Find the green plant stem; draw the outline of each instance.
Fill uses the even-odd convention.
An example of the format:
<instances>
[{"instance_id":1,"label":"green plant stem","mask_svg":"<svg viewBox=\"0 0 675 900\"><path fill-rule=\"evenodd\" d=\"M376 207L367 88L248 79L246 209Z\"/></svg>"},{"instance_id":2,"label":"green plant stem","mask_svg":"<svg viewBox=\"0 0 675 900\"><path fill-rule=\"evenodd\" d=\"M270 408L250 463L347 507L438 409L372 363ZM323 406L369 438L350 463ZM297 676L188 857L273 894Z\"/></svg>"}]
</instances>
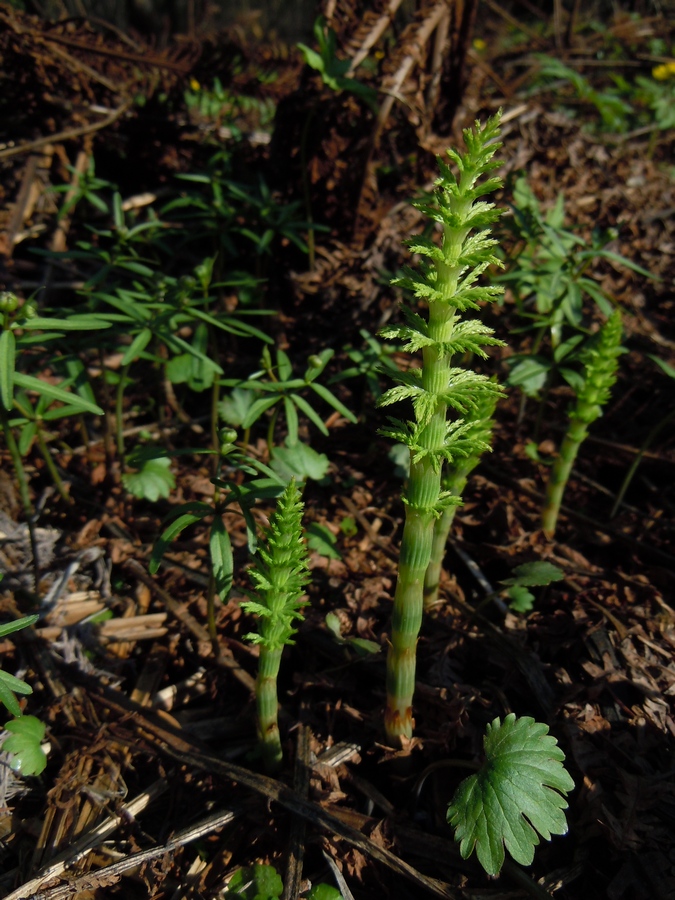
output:
<instances>
[{"instance_id":1,"label":"green plant stem","mask_svg":"<svg viewBox=\"0 0 675 900\"><path fill-rule=\"evenodd\" d=\"M312 209L309 176L307 169L307 142L310 125L313 119L314 111L310 110L303 126L300 145L300 157L302 177L303 191L305 203L305 211L307 222L309 226L307 234L308 262L310 272L314 270L315 260L315 250Z\"/></svg>"},{"instance_id":2,"label":"green plant stem","mask_svg":"<svg viewBox=\"0 0 675 900\"><path fill-rule=\"evenodd\" d=\"M610 519L614 517L622 503L626 493L645 454L653 442L662 430L675 416L675 410L673 410L656 424L649 433L645 439L627 473L616 496L614 504L610 513Z\"/></svg>"},{"instance_id":3,"label":"green plant stem","mask_svg":"<svg viewBox=\"0 0 675 900\"><path fill-rule=\"evenodd\" d=\"M560 509L565 489L581 444L587 437L588 431L584 422L579 419L572 418L560 448L559 454L553 465L547 486L545 503L542 512L542 529L548 538L552 538L555 533Z\"/></svg>"},{"instance_id":4,"label":"green plant stem","mask_svg":"<svg viewBox=\"0 0 675 900\"><path fill-rule=\"evenodd\" d=\"M5 410L0 403L0 418L6 443L15 471L18 483L20 496L27 524L33 559L34 590L37 594L39 580L39 560L37 542L33 521L33 510L31 502L28 481L19 450L17 445Z\"/></svg>"},{"instance_id":5,"label":"green plant stem","mask_svg":"<svg viewBox=\"0 0 675 900\"><path fill-rule=\"evenodd\" d=\"M127 363L121 370L116 392L115 409L115 423L116 431L117 451L120 458L123 458L124 454L123 417L123 401L126 379L131 363Z\"/></svg>"},{"instance_id":6,"label":"green plant stem","mask_svg":"<svg viewBox=\"0 0 675 900\"><path fill-rule=\"evenodd\" d=\"M219 458L218 454L220 445L218 434L218 423L219 419L218 412L218 407L220 395L220 378L217 372L214 376L214 381L212 386L211 399L211 437L212 447L216 454L216 465Z\"/></svg>"},{"instance_id":7,"label":"green plant stem","mask_svg":"<svg viewBox=\"0 0 675 900\"><path fill-rule=\"evenodd\" d=\"M274 435L278 413L278 411L275 406L269 421L267 433L267 446L270 457L274 447Z\"/></svg>"},{"instance_id":8,"label":"green plant stem","mask_svg":"<svg viewBox=\"0 0 675 900\"><path fill-rule=\"evenodd\" d=\"M213 570L210 571L207 592L207 625L210 638L215 649L218 645L218 639L215 612L215 576Z\"/></svg>"},{"instance_id":9,"label":"green plant stem","mask_svg":"<svg viewBox=\"0 0 675 900\"><path fill-rule=\"evenodd\" d=\"M432 553L435 510L441 491L441 467L438 461L445 444L447 405L440 397L450 381L449 358L433 346L424 348L422 382L424 389L438 396L435 413L420 435L420 445L431 452L417 463L411 459L405 522L400 554L400 565L393 610L391 642L387 659L387 703L385 711L385 729L388 739L394 744L400 744L402 737L411 738L413 728L412 703L415 685L416 647L424 606L424 582ZM455 324L455 307L436 302L429 305L428 335L439 345L450 342ZM440 271L443 264L439 262L439 281L448 286L448 295L453 296L460 268L444 266L445 272ZM459 238L454 256L458 258L464 232L449 239Z\"/></svg>"},{"instance_id":10,"label":"green plant stem","mask_svg":"<svg viewBox=\"0 0 675 900\"><path fill-rule=\"evenodd\" d=\"M454 356L475 353L486 356L483 346L500 344L490 328L475 319L459 321L466 308L478 309L480 301L493 301L501 292L501 287L476 285L479 276L498 261L491 249L496 242L489 234L489 225L500 216L493 204L476 201L499 185L499 178L480 179L500 165L491 159L499 147L499 113L484 125L464 131L467 154L448 151L460 174L459 180L441 159L439 185L431 204L422 201L416 205L444 227L441 246L424 237L408 241L409 249L432 260L416 269L408 268L394 282L410 289L417 298L426 301L428 320L411 310L406 325L386 326L380 333L386 337L405 340L408 351L422 350L422 370L399 376L399 384L379 398L381 407L404 400L412 401L415 421L390 420L392 426L380 432L406 444L410 451L410 473L405 495L406 510L393 612L391 641L387 659L385 729L389 744L402 747L412 735L417 640L423 615L425 578L434 547L434 522L447 506L457 505L458 499L441 490L443 461L453 462L479 455L490 446L474 431L470 410L476 411L486 397L500 392L485 376L450 365ZM457 415L448 420L448 407Z\"/></svg>"},{"instance_id":11,"label":"green plant stem","mask_svg":"<svg viewBox=\"0 0 675 900\"><path fill-rule=\"evenodd\" d=\"M448 539L457 509L457 506L446 508L434 522L431 556L425 576L424 587L424 611L431 611L439 602L439 587L444 557ZM468 478L459 479L450 489L453 494L460 497Z\"/></svg>"},{"instance_id":12,"label":"green plant stem","mask_svg":"<svg viewBox=\"0 0 675 900\"><path fill-rule=\"evenodd\" d=\"M260 645L259 667L256 683L256 696L259 736L265 768L269 772L275 772L280 768L282 760L282 751L278 721L278 708L277 681L280 668L283 647L273 649Z\"/></svg>"},{"instance_id":13,"label":"green plant stem","mask_svg":"<svg viewBox=\"0 0 675 900\"><path fill-rule=\"evenodd\" d=\"M59 494L66 504L71 505L73 501L66 489L50 452L39 423L38 424L36 435L38 446L46 464L53 482Z\"/></svg>"},{"instance_id":14,"label":"green plant stem","mask_svg":"<svg viewBox=\"0 0 675 900\"><path fill-rule=\"evenodd\" d=\"M561 446L559 455L553 466L547 487L546 498L542 512L542 528L547 537L553 538L565 488L580 445L588 435L588 428L602 413L602 409L609 399L611 388L615 381L619 355L622 351L620 344L622 332L621 314L615 309L598 334L594 345L587 354L584 381L577 394L576 403L570 415L569 425Z\"/></svg>"},{"instance_id":15,"label":"green plant stem","mask_svg":"<svg viewBox=\"0 0 675 900\"><path fill-rule=\"evenodd\" d=\"M433 513L407 509L401 549L399 573L394 601L391 641L387 657L386 675L387 703L385 711L385 729L388 740L400 746L402 737L411 738L414 725L412 706L415 684L417 642L423 616L423 585L431 554L433 534Z\"/></svg>"}]
</instances>

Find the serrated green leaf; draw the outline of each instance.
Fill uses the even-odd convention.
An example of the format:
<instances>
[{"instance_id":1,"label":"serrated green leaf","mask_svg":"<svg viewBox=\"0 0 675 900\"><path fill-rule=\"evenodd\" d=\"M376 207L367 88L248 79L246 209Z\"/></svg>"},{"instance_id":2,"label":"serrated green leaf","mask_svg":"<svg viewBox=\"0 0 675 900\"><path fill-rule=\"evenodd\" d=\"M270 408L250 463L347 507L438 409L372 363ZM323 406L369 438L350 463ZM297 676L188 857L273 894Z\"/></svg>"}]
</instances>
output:
<instances>
[{"instance_id":1,"label":"serrated green leaf","mask_svg":"<svg viewBox=\"0 0 675 900\"><path fill-rule=\"evenodd\" d=\"M515 714L509 714L502 723L498 717L488 726L484 742L485 760L479 772L462 781L448 809L448 822L456 828L455 839L460 842L460 855L466 860L476 848L479 861L487 873L494 876L498 875L504 862L505 848L515 860L523 865L531 865L540 836L549 841L552 834L566 834L567 826L564 810L568 805L564 795L574 788L574 783L562 764L564 757L554 737L548 735L548 727L527 716L517 719Z\"/></svg>"},{"instance_id":2,"label":"serrated green leaf","mask_svg":"<svg viewBox=\"0 0 675 900\"><path fill-rule=\"evenodd\" d=\"M513 576L500 582L501 584L527 587L532 586L543 586L564 579L565 573L557 566L544 560L538 560L523 564L513 569Z\"/></svg>"},{"instance_id":3,"label":"serrated green leaf","mask_svg":"<svg viewBox=\"0 0 675 900\"><path fill-rule=\"evenodd\" d=\"M533 609L535 597L526 587L515 585L508 589L509 603L509 607L512 611L520 613L525 613L529 612Z\"/></svg>"},{"instance_id":4,"label":"serrated green leaf","mask_svg":"<svg viewBox=\"0 0 675 900\"><path fill-rule=\"evenodd\" d=\"M219 404L218 409L219 415L222 420L229 425L236 427L242 426L254 402L254 396L252 392L236 386L227 397L226 395Z\"/></svg>"},{"instance_id":5,"label":"serrated green leaf","mask_svg":"<svg viewBox=\"0 0 675 900\"><path fill-rule=\"evenodd\" d=\"M210 554L215 583L216 592L220 598L221 602L226 603L232 584L234 563L230 538L223 521L222 516L216 515L210 532Z\"/></svg>"},{"instance_id":6,"label":"serrated green leaf","mask_svg":"<svg viewBox=\"0 0 675 900\"><path fill-rule=\"evenodd\" d=\"M170 470L171 460L165 457L139 461L139 470L135 473L126 473L122 475L122 482L128 491L137 498L155 502L161 497L167 499L175 485L175 478Z\"/></svg>"},{"instance_id":7,"label":"serrated green leaf","mask_svg":"<svg viewBox=\"0 0 675 900\"><path fill-rule=\"evenodd\" d=\"M13 769L23 775L39 775L45 768L47 759L41 745L45 732L45 725L33 716L21 716L6 723L5 728L12 735L3 741L2 749L14 755L10 764Z\"/></svg>"},{"instance_id":8,"label":"serrated green leaf","mask_svg":"<svg viewBox=\"0 0 675 900\"><path fill-rule=\"evenodd\" d=\"M308 479L319 480L324 477L328 469L329 463L327 456L316 451L308 445L300 442L290 447L277 447L273 449L271 467L276 474L286 481L294 477L301 481Z\"/></svg>"}]
</instances>

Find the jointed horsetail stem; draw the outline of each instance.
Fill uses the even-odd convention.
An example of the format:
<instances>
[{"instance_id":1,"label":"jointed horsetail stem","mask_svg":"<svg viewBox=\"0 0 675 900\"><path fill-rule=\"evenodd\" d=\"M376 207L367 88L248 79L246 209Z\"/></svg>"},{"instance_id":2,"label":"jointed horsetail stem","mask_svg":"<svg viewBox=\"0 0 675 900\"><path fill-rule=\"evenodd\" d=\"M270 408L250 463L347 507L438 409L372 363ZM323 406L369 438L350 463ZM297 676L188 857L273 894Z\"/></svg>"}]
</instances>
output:
<instances>
[{"instance_id":1,"label":"jointed horsetail stem","mask_svg":"<svg viewBox=\"0 0 675 900\"><path fill-rule=\"evenodd\" d=\"M451 490L442 490L441 471L445 461L453 463L478 455L488 447L484 437L471 429L469 415L488 396L499 395L500 388L485 376L452 366L452 357L469 352L485 358L484 346L501 344L478 319L461 319L461 313L497 298L502 289L495 286L478 286L477 279L490 265L499 264L492 251L496 242L489 236L489 226L501 215L494 205L479 199L501 185L500 179L488 176L499 164L493 160L498 144L500 114L464 133L467 153L447 152L459 173L457 178L445 162L438 160L441 173L432 203L415 204L442 227L441 246L422 236L407 242L411 251L430 259L395 281L428 305L428 319L411 310L406 311L407 324L383 328L381 335L402 341L407 352L422 351L423 368L398 374L398 385L386 392L379 404L385 406L402 400L411 401L415 419L407 421L392 419L384 434L407 445L411 456L410 475L404 497L406 513L392 620L391 640L387 661L387 701L384 730L394 746L412 735L417 641L422 621L425 578L432 555L435 519L461 501Z\"/></svg>"}]
</instances>

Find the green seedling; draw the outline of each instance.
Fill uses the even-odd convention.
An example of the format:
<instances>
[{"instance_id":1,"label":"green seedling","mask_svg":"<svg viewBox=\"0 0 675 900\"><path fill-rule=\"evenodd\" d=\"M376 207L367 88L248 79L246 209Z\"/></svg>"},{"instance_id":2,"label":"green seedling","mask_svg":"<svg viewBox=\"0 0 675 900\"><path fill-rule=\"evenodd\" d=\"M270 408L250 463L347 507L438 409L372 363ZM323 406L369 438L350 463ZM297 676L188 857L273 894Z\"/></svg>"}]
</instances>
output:
<instances>
[{"instance_id":1,"label":"green seedling","mask_svg":"<svg viewBox=\"0 0 675 900\"><path fill-rule=\"evenodd\" d=\"M426 610L431 610L437 605L441 571L448 539L456 511L458 506L452 505L445 508L434 522L433 541L430 561L426 572L424 586L424 606ZM471 426L466 436L478 447L491 447L493 425L493 416L498 397L496 394L485 394L480 398L475 408L468 410L464 420ZM480 462L482 450L463 458L459 458L444 467L441 483L442 490L454 497L461 498L470 474Z\"/></svg>"},{"instance_id":2,"label":"green seedling","mask_svg":"<svg viewBox=\"0 0 675 900\"><path fill-rule=\"evenodd\" d=\"M79 172L75 167L69 165L65 168L75 177L74 190L71 184L60 185L52 188L55 193L65 193L69 196L59 210L58 216L59 220L64 219L83 199L96 209L99 213L108 214L109 210L108 203L100 196L99 191L113 192L116 188L113 184L103 179L97 178L95 174L95 162L92 156L88 163L87 169L83 172Z\"/></svg>"},{"instance_id":3,"label":"green seedling","mask_svg":"<svg viewBox=\"0 0 675 900\"><path fill-rule=\"evenodd\" d=\"M271 97L261 100L255 97L233 92L224 87L220 79L216 76L210 89L201 85L194 79L190 79L190 89L184 92L184 100L189 111L208 124L212 123L219 126L225 125L229 127L233 139L241 139L241 131L239 124L244 120L256 119L260 128L265 129L272 127L276 107Z\"/></svg>"},{"instance_id":4,"label":"green seedling","mask_svg":"<svg viewBox=\"0 0 675 900\"><path fill-rule=\"evenodd\" d=\"M110 348L122 353L120 372L112 373L117 383L116 404L117 453L124 454L122 418L124 390L130 382L129 372L133 364L142 359L164 368L168 379L177 383L188 382L196 390L214 389L214 409L217 403L219 379L224 373L217 359L218 333L270 342L267 335L235 314L214 312L209 309L215 301L209 290L227 286L227 282L211 284L208 277L201 274L205 266L211 273L213 260L209 259L196 268L195 275L178 278L165 277L160 281L144 286L139 283L134 290L118 287L115 292L97 291L92 294L92 301L114 323L109 336L118 343ZM194 329L192 343L178 333L187 326Z\"/></svg>"},{"instance_id":5,"label":"green seedling","mask_svg":"<svg viewBox=\"0 0 675 900\"><path fill-rule=\"evenodd\" d=\"M304 253L309 251L301 235L314 226L299 217L300 202L285 203L269 187L261 174L254 185L233 180L231 158L228 150L220 150L211 157L204 172L177 176L184 182L195 186L163 206L161 216L170 215L176 219L185 244L211 245L221 264L233 262L254 252L256 275L261 276L270 260L274 245L281 240L289 241Z\"/></svg>"},{"instance_id":6,"label":"green seedling","mask_svg":"<svg viewBox=\"0 0 675 900\"><path fill-rule=\"evenodd\" d=\"M345 637L342 635L340 619L335 613L329 612L325 617L325 622L326 626L333 636L337 643L354 651L358 657L369 656L380 652L382 648L378 643L367 639L355 637Z\"/></svg>"},{"instance_id":7,"label":"green seedling","mask_svg":"<svg viewBox=\"0 0 675 900\"><path fill-rule=\"evenodd\" d=\"M291 360L283 350L276 350L276 365L273 365L269 349L264 347L262 357L262 368L244 381L235 382L233 391L219 406L221 418L229 424L246 429L244 443L248 442L249 429L266 413L272 410L267 429L267 443L270 454L275 446L274 436L279 412L282 408L285 415L287 434L287 444L291 447L298 443L299 413L307 417L323 435L328 436L329 432L321 417L301 392L310 391L354 424L358 419L318 379L334 354L333 350L327 349L309 358L304 377L294 377Z\"/></svg>"},{"instance_id":8,"label":"green seedling","mask_svg":"<svg viewBox=\"0 0 675 900\"><path fill-rule=\"evenodd\" d=\"M535 598L528 588L539 586L547 586L552 583L564 579L565 575L560 568L544 560L539 560L523 564L514 568L511 577L500 582L505 587L509 605L512 611L519 613L527 613L533 609Z\"/></svg>"},{"instance_id":9,"label":"green seedling","mask_svg":"<svg viewBox=\"0 0 675 900\"><path fill-rule=\"evenodd\" d=\"M283 881L275 868L269 865L259 864L252 866L247 866L237 870L228 883L224 898L234 897L243 900L280 900L284 889ZM308 893L301 896L306 900L342 900L342 894L334 887L324 884L318 884L312 886Z\"/></svg>"},{"instance_id":10,"label":"green seedling","mask_svg":"<svg viewBox=\"0 0 675 900\"><path fill-rule=\"evenodd\" d=\"M22 775L39 775L46 767L46 756L41 746L45 731L45 725L35 717L23 715L16 695L32 695L32 689L26 682L0 670L0 701L14 717L3 726L10 735L2 741L2 750L12 754L11 767ZM36 623L39 617L34 614L0 626L0 639Z\"/></svg>"},{"instance_id":11,"label":"green seedling","mask_svg":"<svg viewBox=\"0 0 675 900\"><path fill-rule=\"evenodd\" d=\"M378 402L382 395L381 378L384 373L394 376L398 372L398 368L392 357L397 351L397 347L384 344L378 340L366 329L360 329L359 333L364 341L361 349L350 346L344 348L348 358L352 365L331 378L329 384L353 378L363 378L370 393L374 400Z\"/></svg>"},{"instance_id":12,"label":"green seedling","mask_svg":"<svg viewBox=\"0 0 675 900\"><path fill-rule=\"evenodd\" d=\"M278 722L277 680L284 647L293 643L292 636L297 630L294 623L302 617L304 587L310 579L308 567L308 555L303 536L301 523L303 508L296 482L292 480L280 497L258 551L257 558L249 574L255 586L254 599L242 602L242 607L259 618L259 631L248 634L247 638L259 646L259 666L256 684L256 696L259 740L265 766L271 772L278 770L282 761L282 750Z\"/></svg>"},{"instance_id":13,"label":"green seedling","mask_svg":"<svg viewBox=\"0 0 675 900\"><path fill-rule=\"evenodd\" d=\"M398 374L399 385L386 392L379 403L384 407L399 401L413 402L414 421L393 420L383 433L408 447L410 454L410 474L404 496L406 511L392 621L391 643L387 660L387 698L385 728L388 740L395 745L412 736L417 637L422 623L425 577L431 559L435 519L447 508L459 504L460 498L441 488L442 463L469 458L489 448L472 431L472 425L465 417L489 395L499 395L500 388L486 376L452 366L453 355L470 352L485 358L485 346L502 344L480 320L459 320L463 312L496 299L503 290L498 286L478 286L478 278L497 261L494 252L496 242L489 234L489 227L501 214L492 203L479 200L502 184L499 178L488 176L500 164L493 160L498 144L500 114L464 133L467 153L447 152L459 171L458 179L442 159L434 204L422 201L416 205L442 227L442 246L422 236L407 242L410 250L431 260L394 281L428 304L428 321L412 310L407 311L408 325L386 327L380 334L403 342L406 352L422 351L422 368Z\"/></svg>"},{"instance_id":14,"label":"green seedling","mask_svg":"<svg viewBox=\"0 0 675 900\"><path fill-rule=\"evenodd\" d=\"M574 405L569 415L569 423L557 457L554 462L547 485L546 498L542 514L542 529L549 538L554 536L563 495L575 460L581 445L588 435L588 428L602 413L603 408L609 400L611 388L615 382L618 365L618 357L623 351L621 346L622 324L620 312L615 310L600 331L594 344L586 353L583 384L578 391Z\"/></svg>"},{"instance_id":15,"label":"green seedling","mask_svg":"<svg viewBox=\"0 0 675 900\"><path fill-rule=\"evenodd\" d=\"M632 83L615 71L608 72L611 82L598 91L584 75L555 58L540 54L534 55L540 65L539 75L546 79L553 79L571 85L576 95L576 100L595 108L600 117L602 131L624 133L635 128L658 131L672 128L675 124L675 85L669 77L670 73L667 64L655 67L650 77L638 74ZM562 95L559 89L556 93L556 100Z\"/></svg>"},{"instance_id":16,"label":"green seedling","mask_svg":"<svg viewBox=\"0 0 675 900\"><path fill-rule=\"evenodd\" d=\"M546 382L552 368L565 366L571 346L561 358L550 362L543 356L538 356L543 339L548 335L554 351L564 343L564 328L571 328L577 339L586 337L583 329L584 301L589 297L604 316L609 316L613 309L612 298L606 295L588 270L598 260L606 260L613 265L625 267L645 277L652 277L650 273L627 258L608 249L607 245L617 237L617 231L593 232L589 241L565 226L564 194L559 194L553 207L545 215L525 178L516 179L513 192L512 216L503 219L515 241L514 251L506 262L507 272L496 279L498 283L508 284L513 294L517 310L524 323L520 330L534 332L533 350L524 357L517 355L507 383L520 386L528 396L534 396Z\"/></svg>"},{"instance_id":17,"label":"green seedling","mask_svg":"<svg viewBox=\"0 0 675 900\"><path fill-rule=\"evenodd\" d=\"M340 60L337 56L337 37L335 31L327 26L324 16L318 16L314 23L313 31L318 45L318 52L302 43L297 44L306 64L320 74L323 85L337 94L344 92L352 93L366 104L372 112L377 113L377 92L371 87L347 74L351 67L351 59ZM314 225L308 172L307 147L309 134L314 115L318 108L318 103L308 111L303 128L300 141L300 159L306 215L309 223L307 244L309 268L313 271L315 259L314 232L319 229Z\"/></svg>"},{"instance_id":18,"label":"green seedling","mask_svg":"<svg viewBox=\"0 0 675 900\"><path fill-rule=\"evenodd\" d=\"M498 717L488 726L484 744L484 761L479 771L461 782L448 808L447 821L454 827L462 858L467 859L475 849L480 863L489 875L498 876L505 860L505 850L521 865L529 866L533 862L535 848L539 843L539 835L549 841L552 835L566 835L568 828L564 811L567 807L566 794L574 788L574 781L561 763L565 758L554 737L548 735L548 727L527 716L519 718L510 713L502 722Z\"/></svg>"},{"instance_id":19,"label":"green seedling","mask_svg":"<svg viewBox=\"0 0 675 900\"><path fill-rule=\"evenodd\" d=\"M215 599L216 593L224 603L232 587L234 563L231 541L223 520L223 514L233 503L243 517L246 525L249 552L255 552L257 545L256 527L252 512L253 505L260 499L275 497L283 490L285 483L273 470L255 459L246 456L234 445L237 435L233 429L222 429L220 433L221 443L215 477L211 479L215 489L213 503L194 501L181 504L166 517L164 530L154 546L149 566L150 573L156 574L165 553L171 543L188 527L208 518L212 518L209 533L210 574L207 601L208 626L211 639L216 643ZM165 450L146 448L143 453L144 459L158 462L169 456ZM225 480L225 474L241 473L250 479L240 484ZM208 450L187 449L171 452L172 456L200 453L213 454Z\"/></svg>"},{"instance_id":20,"label":"green seedling","mask_svg":"<svg viewBox=\"0 0 675 900\"><path fill-rule=\"evenodd\" d=\"M675 417L675 409L672 409L657 421L651 429L644 440L620 487L610 514L610 518L614 517L618 511L629 487L646 452L661 432ZM645 354L669 377L675 380L675 369L670 365L660 358L652 354Z\"/></svg>"},{"instance_id":21,"label":"green seedling","mask_svg":"<svg viewBox=\"0 0 675 900\"><path fill-rule=\"evenodd\" d=\"M346 76L352 64L350 59L341 60L337 58L337 37L335 31L326 25L326 20L322 15L315 20L313 32L319 48L318 52L301 43L296 44L302 54L306 64L319 73L324 84L336 93L344 91L350 92L361 98L375 113L377 110L377 92L371 87L356 79Z\"/></svg>"},{"instance_id":22,"label":"green seedling","mask_svg":"<svg viewBox=\"0 0 675 900\"><path fill-rule=\"evenodd\" d=\"M22 460L36 440L55 484L64 499L70 500L47 446L48 435L45 426L48 422L85 413L103 416L103 411L96 403L68 389L72 380L68 379L56 385L25 373L21 370L34 362L34 349L61 339L66 332L95 331L106 328L109 323L95 315L71 314L67 318L40 316L32 302L21 303L13 293L1 292L0 297L0 422L16 474L24 512L30 522L32 511L28 480ZM14 435L17 429L19 434L18 443Z\"/></svg>"},{"instance_id":23,"label":"green seedling","mask_svg":"<svg viewBox=\"0 0 675 900\"><path fill-rule=\"evenodd\" d=\"M149 447L141 447L129 455L126 461L128 465L137 470L125 472L121 477L122 484L134 497L156 503L160 498L167 499L175 486L175 478L170 469L171 461L169 457L162 455L158 455L158 449ZM160 448L159 453L163 453Z\"/></svg>"}]
</instances>

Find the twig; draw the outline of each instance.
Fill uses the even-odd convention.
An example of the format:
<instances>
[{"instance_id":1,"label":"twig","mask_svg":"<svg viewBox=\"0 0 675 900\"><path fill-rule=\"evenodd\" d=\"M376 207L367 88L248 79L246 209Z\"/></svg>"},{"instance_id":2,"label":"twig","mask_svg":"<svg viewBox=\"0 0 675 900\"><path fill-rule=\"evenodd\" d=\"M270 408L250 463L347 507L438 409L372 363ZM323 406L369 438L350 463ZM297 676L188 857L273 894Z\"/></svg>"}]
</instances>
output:
<instances>
[{"instance_id":1,"label":"twig","mask_svg":"<svg viewBox=\"0 0 675 900\"><path fill-rule=\"evenodd\" d=\"M146 739L154 738L158 750L182 763L236 782L268 800L275 801L320 829L341 837L350 844L421 888L445 900L466 900L466 894L441 881L426 876L388 850L384 849L319 805L299 796L285 784L267 776L261 775L200 751L175 730L155 723L149 716L148 711L131 702L127 697L73 671L73 677L90 685L88 692L91 700L98 702L124 716L133 710L134 716L127 721L141 732Z\"/></svg>"},{"instance_id":2,"label":"twig","mask_svg":"<svg viewBox=\"0 0 675 900\"><path fill-rule=\"evenodd\" d=\"M207 630L179 603L160 587L137 561L132 559L125 562L124 567L153 591L166 607L169 612L187 627L200 643L211 646L211 640ZM220 650L215 659L216 664L230 671L243 686L252 693L255 691L255 679L241 667L234 657L224 650Z\"/></svg>"},{"instance_id":3,"label":"twig","mask_svg":"<svg viewBox=\"0 0 675 900\"><path fill-rule=\"evenodd\" d=\"M132 854L110 865L75 879L71 882L31 896L31 900L65 900L69 897L75 897L84 892L89 893L93 888L110 886L118 881L121 875L128 871L151 861L193 841L197 840L231 822L239 815L239 811L227 810L212 815L193 826L182 830L163 845Z\"/></svg>"},{"instance_id":4,"label":"twig","mask_svg":"<svg viewBox=\"0 0 675 900\"><path fill-rule=\"evenodd\" d=\"M494 12L500 16L513 27L527 35L539 48L546 48L546 42L534 31L500 6L495 0L485 0L488 7Z\"/></svg>"},{"instance_id":5,"label":"twig","mask_svg":"<svg viewBox=\"0 0 675 900\"><path fill-rule=\"evenodd\" d=\"M161 779L152 784L148 789L120 809L115 815L111 816L83 835L73 844L58 855L34 877L5 898L5 900L19 900L41 896L53 896L49 893L44 895L37 894L38 889L44 882L61 876L67 868L73 866L92 850L101 845L118 827L121 823L137 816L153 801L163 794L168 788L167 780Z\"/></svg>"},{"instance_id":6,"label":"twig","mask_svg":"<svg viewBox=\"0 0 675 900\"><path fill-rule=\"evenodd\" d=\"M450 23L450 8L448 7L441 19L436 30L432 55L431 76L426 98L427 113L430 122L439 97L443 64L446 53Z\"/></svg>"},{"instance_id":7,"label":"twig","mask_svg":"<svg viewBox=\"0 0 675 900\"><path fill-rule=\"evenodd\" d=\"M89 167L90 153L84 150L80 150L77 155L72 178L64 199L62 208L69 211L58 220L57 226L52 237L49 248L52 253L62 253L66 248L66 241L71 222L72 209L67 209L73 201L77 194L81 180ZM41 300L44 304L51 285L53 269L53 261L48 258L42 278Z\"/></svg>"},{"instance_id":8,"label":"twig","mask_svg":"<svg viewBox=\"0 0 675 900\"><path fill-rule=\"evenodd\" d=\"M282 900L297 900L301 889L303 870L304 850L306 835L306 823L304 819L295 818L292 823L289 841L289 848ZM298 728L293 787L298 796L307 801L309 794L310 752L309 737L310 733L308 728L301 724Z\"/></svg>"},{"instance_id":9,"label":"twig","mask_svg":"<svg viewBox=\"0 0 675 900\"><path fill-rule=\"evenodd\" d=\"M430 13L421 23L410 44L410 50L404 57L393 77L384 91L385 98L380 108L369 139L368 156L364 163L361 179L361 183L358 198L355 206L356 210L354 221L356 227L362 217L362 210L366 186L376 145L388 119L396 99L402 100L401 89L416 62L419 63L423 49L439 23L447 12L449 0L439 0Z\"/></svg>"},{"instance_id":10,"label":"twig","mask_svg":"<svg viewBox=\"0 0 675 900\"><path fill-rule=\"evenodd\" d=\"M353 57L347 74L349 77L353 76L354 72L367 56L370 51L390 25L395 14L402 1L403 0L390 0L389 4L386 10L376 21L360 47Z\"/></svg>"},{"instance_id":11,"label":"twig","mask_svg":"<svg viewBox=\"0 0 675 900\"><path fill-rule=\"evenodd\" d=\"M44 34L41 39L47 42L54 42L95 54L147 65L154 67L171 69L182 74L186 73L190 67L188 63L170 60L144 53L135 53L122 51L100 45L92 45L86 42L64 37L60 35L50 35Z\"/></svg>"},{"instance_id":12,"label":"twig","mask_svg":"<svg viewBox=\"0 0 675 900\"><path fill-rule=\"evenodd\" d=\"M103 129L111 125L121 117L132 105L133 100L128 100L107 117L99 122L64 131L59 133L27 142L21 145L0 151L0 160L10 158L42 147L48 144L68 141Z\"/></svg>"},{"instance_id":13,"label":"twig","mask_svg":"<svg viewBox=\"0 0 675 900\"><path fill-rule=\"evenodd\" d=\"M60 48L51 48L53 55L63 60L67 67L76 73L81 71L91 79L100 83L110 91L115 94L120 94L120 85L113 82L85 63Z\"/></svg>"}]
</instances>

